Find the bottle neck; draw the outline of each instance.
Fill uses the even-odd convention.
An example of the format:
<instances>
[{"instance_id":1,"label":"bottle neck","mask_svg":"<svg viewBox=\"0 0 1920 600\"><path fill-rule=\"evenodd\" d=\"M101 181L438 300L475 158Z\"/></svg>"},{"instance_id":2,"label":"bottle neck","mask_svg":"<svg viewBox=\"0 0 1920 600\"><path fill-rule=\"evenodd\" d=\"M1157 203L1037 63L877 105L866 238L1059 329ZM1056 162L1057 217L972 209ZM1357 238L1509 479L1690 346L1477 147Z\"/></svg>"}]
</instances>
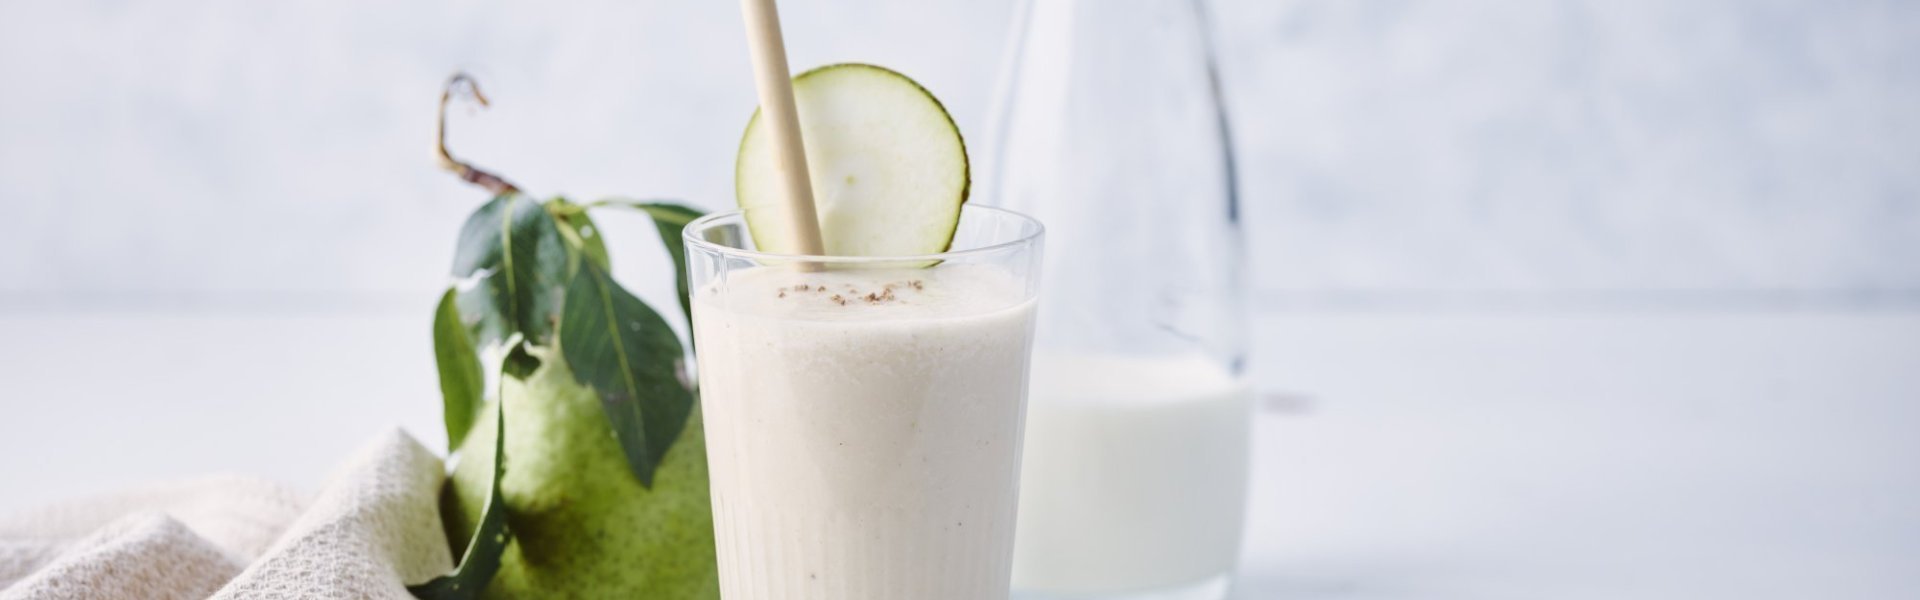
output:
<instances>
[{"instance_id":1,"label":"bottle neck","mask_svg":"<svg viewBox=\"0 0 1920 600\"><path fill-rule=\"evenodd\" d=\"M1037 217L1049 228L1038 343L1045 347L1137 354L1204 353L1232 365L1244 349L1240 245L1231 156L1202 16L1196 0L1030 0L1023 7L985 148L980 199Z\"/></svg>"}]
</instances>

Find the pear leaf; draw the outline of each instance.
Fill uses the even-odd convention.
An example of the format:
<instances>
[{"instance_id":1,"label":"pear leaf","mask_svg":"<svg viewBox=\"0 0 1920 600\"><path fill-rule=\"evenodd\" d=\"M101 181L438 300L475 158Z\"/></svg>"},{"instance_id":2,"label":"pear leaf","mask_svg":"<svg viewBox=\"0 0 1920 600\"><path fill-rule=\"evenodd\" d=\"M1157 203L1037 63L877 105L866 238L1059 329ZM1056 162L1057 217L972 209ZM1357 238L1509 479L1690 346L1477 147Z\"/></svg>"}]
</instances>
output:
<instances>
[{"instance_id":1,"label":"pear leaf","mask_svg":"<svg viewBox=\"0 0 1920 600\"><path fill-rule=\"evenodd\" d=\"M505 425L504 374L501 375L500 397L495 400L496 418L493 468L489 494L477 527L454 571L417 585L408 586L408 591L421 600L470 600L478 597L500 569L503 554L511 535L507 521L508 509L501 490L506 461L504 454ZM519 346L517 338L512 345Z\"/></svg>"},{"instance_id":2,"label":"pear leaf","mask_svg":"<svg viewBox=\"0 0 1920 600\"><path fill-rule=\"evenodd\" d=\"M459 446L473 425L484 400L485 381L480 362L467 328L461 321L456 304L456 291L450 288L442 297L436 310L433 325L435 354L443 400L443 414L450 452Z\"/></svg>"},{"instance_id":3,"label":"pear leaf","mask_svg":"<svg viewBox=\"0 0 1920 600\"><path fill-rule=\"evenodd\" d=\"M541 365L541 359L530 352L526 343L515 343L507 350L501 370L504 374L523 380L531 376Z\"/></svg>"},{"instance_id":4,"label":"pear leaf","mask_svg":"<svg viewBox=\"0 0 1920 600\"><path fill-rule=\"evenodd\" d=\"M691 312L688 264L682 233L686 225L704 215L699 210L679 204L665 202L610 199L596 202L594 206L617 206L640 211L646 214L653 220L662 241L675 265L678 300L687 323L691 328Z\"/></svg>"},{"instance_id":5,"label":"pear leaf","mask_svg":"<svg viewBox=\"0 0 1920 600\"><path fill-rule=\"evenodd\" d=\"M548 209L559 226L559 231L569 244L576 249L576 253L593 261L602 269L610 272L610 258L602 233L587 212L586 207L571 203L563 198L555 198L548 202ZM568 272L571 276L577 269L577 264L570 264Z\"/></svg>"},{"instance_id":6,"label":"pear leaf","mask_svg":"<svg viewBox=\"0 0 1920 600\"><path fill-rule=\"evenodd\" d=\"M693 394L683 382L684 351L679 339L659 314L619 285L598 266L587 260L581 265L568 286L559 331L563 356L577 383L594 390L627 459L629 469L642 485L651 488L655 469L684 427L693 405Z\"/></svg>"},{"instance_id":7,"label":"pear leaf","mask_svg":"<svg viewBox=\"0 0 1920 600\"><path fill-rule=\"evenodd\" d=\"M471 214L460 232L452 273L461 289L456 299L461 318L479 345L495 344L517 332L530 343L549 344L560 311L569 258L568 248L552 217L541 204L515 191L498 195Z\"/></svg>"}]
</instances>

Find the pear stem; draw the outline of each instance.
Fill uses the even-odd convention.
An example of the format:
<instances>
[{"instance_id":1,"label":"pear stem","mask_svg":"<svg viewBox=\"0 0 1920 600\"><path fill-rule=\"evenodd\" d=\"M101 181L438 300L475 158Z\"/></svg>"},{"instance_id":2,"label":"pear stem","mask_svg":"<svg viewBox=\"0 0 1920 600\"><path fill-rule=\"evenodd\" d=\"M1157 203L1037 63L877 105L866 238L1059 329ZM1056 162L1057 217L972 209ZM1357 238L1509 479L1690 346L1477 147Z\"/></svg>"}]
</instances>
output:
<instances>
[{"instance_id":1,"label":"pear stem","mask_svg":"<svg viewBox=\"0 0 1920 600\"><path fill-rule=\"evenodd\" d=\"M475 167L464 161L454 158L447 148L446 139L448 106L455 97L469 98L483 108L490 105L474 78L461 71L450 77L443 89L438 108L437 140L435 149L440 167L453 173L464 181L477 185L497 195L518 192L517 187L498 176Z\"/></svg>"}]
</instances>

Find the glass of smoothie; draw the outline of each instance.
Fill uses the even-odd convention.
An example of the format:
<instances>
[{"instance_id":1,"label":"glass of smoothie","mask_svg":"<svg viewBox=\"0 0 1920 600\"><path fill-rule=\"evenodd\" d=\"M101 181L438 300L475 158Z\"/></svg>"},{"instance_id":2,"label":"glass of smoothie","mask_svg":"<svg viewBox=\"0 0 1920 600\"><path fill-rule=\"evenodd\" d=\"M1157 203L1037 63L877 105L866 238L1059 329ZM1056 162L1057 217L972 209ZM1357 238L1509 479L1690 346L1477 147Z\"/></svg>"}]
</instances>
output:
<instances>
[{"instance_id":1,"label":"glass of smoothie","mask_svg":"<svg viewBox=\"0 0 1920 600\"><path fill-rule=\"evenodd\" d=\"M1004 209L966 205L948 252L910 256L799 256L758 251L741 212L720 213L702 218L685 227L697 368L704 414L722 597L732 600L769 598L839 600L980 600L1008 598L1029 363L1043 233L1039 222Z\"/></svg>"}]
</instances>

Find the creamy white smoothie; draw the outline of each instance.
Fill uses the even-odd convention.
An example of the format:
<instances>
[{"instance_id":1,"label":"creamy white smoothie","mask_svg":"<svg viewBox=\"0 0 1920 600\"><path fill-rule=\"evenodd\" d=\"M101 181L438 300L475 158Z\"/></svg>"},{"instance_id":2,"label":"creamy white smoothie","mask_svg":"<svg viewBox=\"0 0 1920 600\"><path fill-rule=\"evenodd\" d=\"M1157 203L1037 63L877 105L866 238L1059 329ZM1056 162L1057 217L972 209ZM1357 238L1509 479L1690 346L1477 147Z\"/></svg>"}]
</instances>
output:
<instances>
[{"instance_id":1,"label":"creamy white smoothie","mask_svg":"<svg viewBox=\"0 0 1920 600\"><path fill-rule=\"evenodd\" d=\"M1197 356L1160 358L1042 354L1035 355L1027 427L1014 578L1015 587L1024 591L1078 594L1135 591L1194 583L1230 573L1237 557L1246 491L1250 389L1247 383L1213 362Z\"/></svg>"},{"instance_id":2,"label":"creamy white smoothie","mask_svg":"<svg viewBox=\"0 0 1920 600\"><path fill-rule=\"evenodd\" d=\"M1034 302L1004 269L991 265L949 264L923 269L802 271L774 266L738 269L694 291L694 316L722 595L729 600L778 599L862 600L976 600L1007 598L1017 498L1017 476Z\"/></svg>"}]
</instances>

